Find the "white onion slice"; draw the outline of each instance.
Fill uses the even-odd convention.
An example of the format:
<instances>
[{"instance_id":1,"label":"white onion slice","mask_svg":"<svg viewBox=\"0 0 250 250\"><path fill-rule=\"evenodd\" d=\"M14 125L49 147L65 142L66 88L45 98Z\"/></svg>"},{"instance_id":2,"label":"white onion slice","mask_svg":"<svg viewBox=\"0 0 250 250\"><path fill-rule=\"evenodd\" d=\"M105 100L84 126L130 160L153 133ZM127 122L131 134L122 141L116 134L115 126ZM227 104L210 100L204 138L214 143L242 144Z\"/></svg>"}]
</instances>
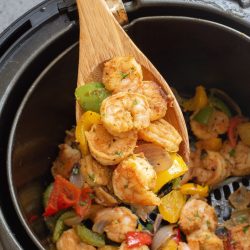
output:
<instances>
[{"instance_id":1,"label":"white onion slice","mask_svg":"<svg viewBox=\"0 0 250 250\"><path fill-rule=\"evenodd\" d=\"M169 238L173 235L174 235L174 230L173 230L176 225L168 225L159 229L155 234L152 242L151 249L154 250L158 250L166 241Z\"/></svg>"},{"instance_id":2,"label":"white onion slice","mask_svg":"<svg viewBox=\"0 0 250 250\"><path fill-rule=\"evenodd\" d=\"M171 157L167 151L163 148L161 146L151 143L144 143L139 145L135 148L134 153L143 153L145 157L154 168L156 172L164 171L172 166L173 161Z\"/></svg>"}]
</instances>

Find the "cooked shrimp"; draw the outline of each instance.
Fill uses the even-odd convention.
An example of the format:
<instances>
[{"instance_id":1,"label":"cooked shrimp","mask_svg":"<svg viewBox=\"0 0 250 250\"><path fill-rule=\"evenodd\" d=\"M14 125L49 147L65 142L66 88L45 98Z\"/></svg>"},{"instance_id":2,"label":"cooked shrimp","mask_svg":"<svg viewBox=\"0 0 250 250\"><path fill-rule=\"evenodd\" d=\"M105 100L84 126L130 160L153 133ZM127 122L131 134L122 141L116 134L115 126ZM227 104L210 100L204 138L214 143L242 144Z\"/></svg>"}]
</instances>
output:
<instances>
[{"instance_id":1,"label":"cooked shrimp","mask_svg":"<svg viewBox=\"0 0 250 250\"><path fill-rule=\"evenodd\" d=\"M179 223L182 231L187 235L188 235L198 230L205 231L214 232L216 228L217 224L217 218L213 207L209 206L205 201L194 199L192 199L187 202L184 206L181 213Z\"/></svg>"},{"instance_id":2,"label":"cooked shrimp","mask_svg":"<svg viewBox=\"0 0 250 250\"><path fill-rule=\"evenodd\" d=\"M121 137L124 133L130 131L134 129L139 130L148 127L150 123L150 110L148 102L146 97L140 94L134 93L124 92L120 92L105 99L102 103L100 110L102 122L105 127L112 135ZM127 136L125 133L125 137Z\"/></svg>"},{"instance_id":3,"label":"cooked shrimp","mask_svg":"<svg viewBox=\"0 0 250 250\"><path fill-rule=\"evenodd\" d=\"M152 81L143 81L143 83L137 90L137 92L147 97L147 100L149 104L150 110L150 120L152 121L157 120L164 117L166 113L167 109L167 97L166 95L158 84Z\"/></svg>"},{"instance_id":4,"label":"cooked shrimp","mask_svg":"<svg viewBox=\"0 0 250 250\"><path fill-rule=\"evenodd\" d=\"M213 131L210 131L208 127L208 126L205 125L198 122L194 120L191 120L190 123L191 129L193 133L197 138L205 140L208 139L215 137L217 137L217 133Z\"/></svg>"},{"instance_id":5,"label":"cooked shrimp","mask_svg":"<svg viewBox=\"0 0 250 250\"><path fill-rule=\"evenodd\" d=\"M177 152L179 149L179 144L181 143L182 139L177 130L169 123L165 120L164 119L160 119L151 123L149 127L141 130L139 132L139 138L149 142L152 142L163 147L169 152Z\"/></svg>"},{"instance_id":6,"label":"cooked shrimp","mask_svg":"<svg viewBox=\"0 0 250 250\"><path fill-rule=\"evenodd\" d=\"M96 187L94 188L95 196L96 196L95 199L96 203L97 203L104 206L111 207L118 205L118 203L117 199L106 190L105 189L104 187Z\"/></svg>"},{"instance_id":7,"label":"cooked shrimp","mask_svg":"<svg viewBox=\"0 0 250 250\"><path fill-rule=\"evenodd\" d=\"M187 237L188 244L190 248L190 249L195 250L216 250L224 250L223 241L217 237L214 233L206 231L198 231L193 233Z\"/></svg>"},{"instance_id":8,"label":"cooked shrimp","mask_svg":"<svg viewBox=\"0 0 250 250\"><path fill-rule=\"evenodd\" d=\"M227 132L229 125L229 117L223 112L216 110L216 112L215 110L209 120L208 126L210 131L219 134L223 134Z\"/></svg>"},{"instance_id":9,"label":"cooked shrimp","mask_svg":"<svg viewBox=\"0 0 250 250\"><path fill-rule=\"evenodd\" d=\"M250 147L246 145L242 142L241 141L236 145L235 152L235 165L232 169L232 174L236 176L242 176L250 174Z\"/></svg>"},{"instance_id":10,"label":"cooked shrimp","mask_svg":"<svg viewBox=\"0 0 250 250\"><path fill-rule=\"evenodd\" d=\"M74 229L70 229L68 230L63 232L63 233L59 239L56 243L57 250L96 250L96 248L81 241L80 239L75 232Z\"/></svg>"},{"instance_id":11,"label":"cooked shrimp","mask_svg":"<svg viewBox=\"0 0 250 250\"><path fill-rule=\"evenodd\" d=\"M96 213L96 215L94 219L94 224L92 230L94 231L98 231L95 229L99 229L99 225L104 225L103 231L106 232L108 238L114 241L119 243L125 240L125 237L128 232L134 231L136 230L137 222L138 219L136 215L133 214L130 210L125 207L117 207L113 208L107 208L103 209Z\"/></svg>"},{"instance_id":12,"label":"cooked shrimp","mask_svg":"<svg viewBox=\"0 0 250 250\"><path fill-rule=\"evenodd\" d=\"M112 180L115 195L123 201L130 204L150 206L159 205L160 200L152 191L154 188L156 181L156 173L152 165L150 165L148 161L144 158L134 155L132 155L119 164L118 167L114 170Z\"/></svg>"},{"instance_id":13,"label":"cooked shrimp","mask_svg":"<svg viewBox=\"0 0 250 250\"><path fill-rule=\"evenodd\" d=\"M250 240L249 242L250 236L250 228L249 224L245 223L238 225L230 228L231 238L232 238L232 242L234 242L233 246L234 246L233 250L249 250L250 248Z\"/></svg>"},{"instance_id":14,"label":"cooked shrimp","mask_svg":"<svg viewBox=\"0 0 250 250\"><path fill-rule=\"evenodd\" d=\"M149 250L149 247L145 245L140 246L131 248L132 247L127 247L129 246L125 243L127 242L123 242L120 247L119 250Z\"/></svg>"},{"instance_id":15,"label":"cooked shrimp","mask_svg":"<svg viewBox=\"0 0 250 250\"><path fill-rule=\"evenodd\" d=\"M230 175L230 167L227 163L224 158L220 153L211 151L206 151L205 155L202 155L202 151L199 149L195 150L197 151L191 153L191 168L190 168L187 176L185 176L185 181L192 180L190 179L195 179L195 182L203 185L206 184L212 186L216 185L217 184L222 181Z\"/></svg>"},{"instance_id":16,"label":"cooked shrimp","mask_svg":"<svg viewBox=\"0 0 250 250\"><path fill-rule=\"evenodd\" d=\"M191 129L194 134L197 138L205 140L208 139L217 137L219 134L223 134L226 133L227 130L229 125L229 118L225 113L215 110L209 120L208 125L205 125L193 120L190 121Z\"/></svg>"},{"instance_id":17,"label":"cooked shrimp","mask_svg":"<svg viewBox=\"0 0 250 250\"><path fill-rule=\"evenodd\" d=\"M135 90L142 81L143 76L141 66L136 62L135 58L134 58L130 56L124 56L122 57L116 57L110 60L104 64L103 77L103 82L106 88L107 89L115 93L123 91L128 91L132 90L134 92Z\"/></svg>"},{"instance_id":18,"label":"cooked shrimp","mask_svg":"<svg viewBox=\"0 0 250 250\"><path fill-rule=\"evenodd\" d=\"M228 164L231 170L234 167L235 163L235 151L234 147L231 146L229 142L230 141L225 141L223 144L223 145L220 151L221 154L224 158L227 164L227 166Z\"/></svg>"},{"instance_id":19,"label":"cooked shrimp","mask_svg":"<svg viewBox=\"0 0 250 250\"><path fill-rule=\"evenodd\" d=\"M103 165L116 165L128 156L133 153L133 151L136 145L137 140L137 136L136 132L132 131L129 132L127 138L121 138L115 137L108 133L108 131L102 126L104 125L96 124L92 126L91 130L85 133L88 143L90 151L92 155L97 161Z\"/></svg>"},{"instance_id":20,"label":"cooked shrimp","mask_svg":"<svg viewBox=\"0 0 250 250\"><path fill-rule=\"evenodd\" d=\"M83 158L82 158L80 162L81 166L81 173L84 179L89 185L93 187L94 186L104 185L105 187L110 182L112 174L112 172L110 168L106 166L103 166L100 164L94 159L93 159L91 155L88 155Z\"/></svg>"},{"instance_id":21,"label":"cooked shrimp","mask_svg":"<svg viewBox=\"0 0 250 250\"><path fill-rule=\"evenodd\" d=\"M70 175L73 167L74 167L74 165L78 163L81 157L81 155L80 151L76 149L71 147L70 145L65 143L65 144L58 145L60 150L58 156L54 162L51 170L53 175L54 176L58 174L64 177L65 178L69 178Z\"/></svg>"},{"instance_id":22,"label":"cooked shrimp","mask_svg":"<svg viewBox=\"0 0 250 250\"><path fill-rule=\"evenodd\" d=\"M211 185L211 186L217 184L227 178L230 174L230 169L225 160L220 153L211 151L207 151L207 155L202 159L202 163L203 167L204 168L212 172L213 174L211 178L207 180L206 184Z\"/></svg>"}]
</instances>

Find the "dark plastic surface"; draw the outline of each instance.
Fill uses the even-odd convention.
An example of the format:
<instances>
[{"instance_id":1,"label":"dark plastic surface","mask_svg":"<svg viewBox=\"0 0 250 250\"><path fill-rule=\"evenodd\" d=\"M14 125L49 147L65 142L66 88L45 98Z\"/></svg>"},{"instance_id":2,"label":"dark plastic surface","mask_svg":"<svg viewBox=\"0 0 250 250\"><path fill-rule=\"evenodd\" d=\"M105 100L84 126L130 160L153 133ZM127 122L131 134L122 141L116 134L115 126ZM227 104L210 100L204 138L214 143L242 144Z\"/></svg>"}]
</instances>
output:
<instances>
[{"instance_id":1,"label":"dark plastic surface","mask_svg":"<svg viewBox=\"0 0 250 250\"><path fill-rule=\"evenodd\" d=\"M34 214L41 218L42 210L40 201L42 190L49 181L48 176L51 164L56 155L57 149L57 144L63 141L64 130L71 127L74 122L74 105L73 90L76 82L77 66L77 46L69 49L60 60L51 64L34 84L26 96L18 111L10 139L8 161L10 183L15 201L18 205L18 213L23 219L23 223L27 223L27 231L39 247L49 247L46 237L48 232L45 228L42 219L35 221L30 221L30 216ZM208 87L216 87L224 89L230 94L245 108L245 112L250 113L247 103L249 96L249 86L250 72L247 67L248 55L250 51L250 42L249 38L237 32L223 26L209 22L195 19L175 17L143 18L136 20L126 28L129 34L140 48L145 52L166 78L170 84L179 90L191 93L197 84L203 84Z\"/></svg>"}]
</instances>

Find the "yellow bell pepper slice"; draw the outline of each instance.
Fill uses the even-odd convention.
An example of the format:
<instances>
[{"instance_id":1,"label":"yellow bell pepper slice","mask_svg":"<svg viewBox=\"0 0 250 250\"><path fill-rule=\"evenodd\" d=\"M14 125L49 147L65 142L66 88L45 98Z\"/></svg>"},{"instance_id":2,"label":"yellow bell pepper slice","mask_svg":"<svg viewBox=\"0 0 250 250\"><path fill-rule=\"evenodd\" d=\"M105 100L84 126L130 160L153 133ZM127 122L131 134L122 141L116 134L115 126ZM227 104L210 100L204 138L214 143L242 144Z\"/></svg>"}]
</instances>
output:
<instances>
[{"instance_id":1,"label":"yellow bell pepper slice","mask_svg":"<svg viewBox=\"0 0 250 250\"><path fill-rule=\"evenodd\" d=\"M91 111L87 111L81 116L77 124L75 132L76 141L79 142L80 146L81 153L84 155L86 155L89 153L88 148L87 141L85 135L85 131L91 130L90 129L93 124L100 124L101 122L101 118L100 114Z\"/></svg>"},{"instance_id":2,"label":"yellow bell pepper slice","mask_svg":"<svg viewBox=\"0 0 250 250\"><path fill-rule=\"evenodd\" d=\"M186 202L186 195L182 194L182 192L178 190L172 190L171 192L166 195L162 198L161 199L161 204L159 205L159 209L161 216L162 214L163 219L171 223L176 223L178 220L180 216L181 211L183 207Z\"/></svg>"},{"instance_id":3,"label":"yellow bell pepper slice","mask_svg":"<svg viewBox=\"0 0 250 250\"><path fill-rule=\"evenodd\" d=\"M203 149L214 151L219 151L222 147L222 139L220 138L208 138L210 139L202 140L201 140L196 143L196 147Z\"/></svg>"},{"instance_id":4,"label":"yellow bell pepper slice","mask_svg":"<svg viewBox=\"0 0 250 250\"><path fill-rule=\"evenodd\" d=\"M178 177L183 175L184 173L188 171L188 167L187 166L180 155L176 154L171 154L172 160L173 158L173 163L171 167L168 169L157 173L157 177L156 184L154 190L155 193L157 193L165 184L174 179Z\"/></svg>"},{"instance_id":5,"label":"yellow bell pepper slice","mask_svg":"<svg viewBox=\"0 0 250 250\"><path fill-rule=\"evenodd\" d=\"M197 111L207 106L208 102L208 98L204 87L202 86L197 86L196 89L195 96L192 98L184 102L183 105L185 111Z\"/></svg>"},{"instance_id":6,"label":"yellow bell pepper slice","mask_svg":"<svg viewBox=\"0 0 250 250\"><path fill-rule=\"evenodd\" d=\"M160 249L162 250L177 250L178 249L178 245L174 239L169 239L170 240L167 240L166 244Z\"/></svg>"},{"instance_id":7,"label":"yellow bell pepper slice","mask_svg":"<svg viewBox=\"0 0 250 250\"><path fill-rule=\"evenodd\" d=\"M182 185L180 188L181 193L184 194L189 195L193 195L197 194L202 197L207 197L209 193L209 188L206 184L206 186L202 186L194 183L189 183Z\"/></svg>"}]
</instances>

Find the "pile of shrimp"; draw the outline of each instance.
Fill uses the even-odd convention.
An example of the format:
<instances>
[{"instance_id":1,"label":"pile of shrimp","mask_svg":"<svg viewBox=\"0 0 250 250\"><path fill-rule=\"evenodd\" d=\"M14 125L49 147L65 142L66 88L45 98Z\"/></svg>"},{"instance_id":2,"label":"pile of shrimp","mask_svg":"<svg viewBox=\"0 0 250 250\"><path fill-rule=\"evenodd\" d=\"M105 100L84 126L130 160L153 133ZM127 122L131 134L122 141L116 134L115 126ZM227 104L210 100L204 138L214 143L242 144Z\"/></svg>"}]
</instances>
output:
<instances>
[{"instance_id":1,"label":"pile of shrimp","mask_svg":"<svg viewBox=\"0 0 250 250\"><path fill-rule=\"evenodd\" d=\"M56 243L57 250L145 250L179 250L224 249L222 240L216 236L217 219L214 209L208 205L204 198L194 196L187 201L181 210L178 223L170 225L175 233L166 235L162 240L164 244L155 247L154 238L161 229L162 223L166 226L167 222L162 222L162 217L159 213L158 207L161 203L163 194L155 192L158 165L157 161L150 161L146 153L138 152L137 148L144 143L152 146L152 154L156 148L160 148L163 155L178 153L182 139L177 130L168 122L164 118L168 109L171 105L171 99L156 82L144 80L141 66L132 56L122 56L111 59L104 64L102 81L106 89L113 94L102 101L100 109L101 122L93 124L89 130L84 132L88 147L88 154L83 154L74 136L74 131L68 131L65 143L59 146L60 152L52 167L53 176L60 175L71 181L71 172L76 168L80 169L78 184L82 187L87 187L92 189L94 196L91 206L83 219L88 221L88 227L95 233L106 235L106 246L97 247L88 242L81 239L73 227L62 232ZM225 158L218 152L207 152L206 160L201 158L202 149L197 149L192 155L191 169L185 179L192 179L196 177L197 183L208 184L213 184L228 176L230 172L225 165ZM228 120L218 113L219 120L215 119L211 130L200 126L193 121L191 125L193 131L197 136L206 137L221 134L227 129ZM149 242L130 247L127 235L138 232L145 232L153 239L153 243ZM153 211L158 213L153 229L147 229L146 224L150 221L149 214ZM208 167L201 168L201 160L203 165ZM180 236L180 230L185 237ZM168 239L174 239L174 243ZM213 168L215 161L216 169Z\"/></svg>"},{"instance_id":2,"label":"pile of shrimp","mask_svg":"<svg viewBox=\"0 0 250 250\"><path fill-rule=\"evenodd\" d=\"M174 127L164 119L171 99L156 82L143 80L143 72L140 64L131 56L115 57L104 64L102 81L105 88L113 94L102 102L100 109L101 123L95 124L85 134L90 154L83 156L76 144L72 131L68 133L65 143L59 146L60 152L52 168L53 176L59 174L68 179L70 175L69 166L80 166L80 170L83 186L91 187L94 191L95 198L91 208L96 212L91 217L93 225L92 231L98 230L97 225L109 218L102 230L110 241L117 243L115 249L119 248L120 250L128 248L125 238L127 233L138 231L138 216L131 211L132 207L151 210L160 204L160 199L154 191L157 176L155 170L143 153L135 153L138 143L147 142L158 145L168 152L178 152L182 138ZM81 249L96 249L95 247L81 241L72 228L63 232L56 244L58 250ZM150 249L146 244L132 249Z\"/></svg>"},{"instance_id":3,"label":"pile of shrimp","mask_svg":"<svg viewBox=\"0 0 250 250\"><path fill-rule=\"evenodd\" d=\"M192 113L189 113L190 134L192 134L194 139L191 142L193 146L191 151L189 167L189 172L184 176L183 183L191 180L202 185L208 185L211 187L215 187L227 178L231 176L245 176L250 175L250 144L244 142L238 132L239 126L249 126L248 118L242 116L242 114L229 114L215 107L214 108L213 112L206 124L199 122L194 119L195 115L201 110L197 110ZM250 129L244 131L244 138L250 133ZM207 106L211 105L208 99Z\"/></svg>"}]
</instances>

